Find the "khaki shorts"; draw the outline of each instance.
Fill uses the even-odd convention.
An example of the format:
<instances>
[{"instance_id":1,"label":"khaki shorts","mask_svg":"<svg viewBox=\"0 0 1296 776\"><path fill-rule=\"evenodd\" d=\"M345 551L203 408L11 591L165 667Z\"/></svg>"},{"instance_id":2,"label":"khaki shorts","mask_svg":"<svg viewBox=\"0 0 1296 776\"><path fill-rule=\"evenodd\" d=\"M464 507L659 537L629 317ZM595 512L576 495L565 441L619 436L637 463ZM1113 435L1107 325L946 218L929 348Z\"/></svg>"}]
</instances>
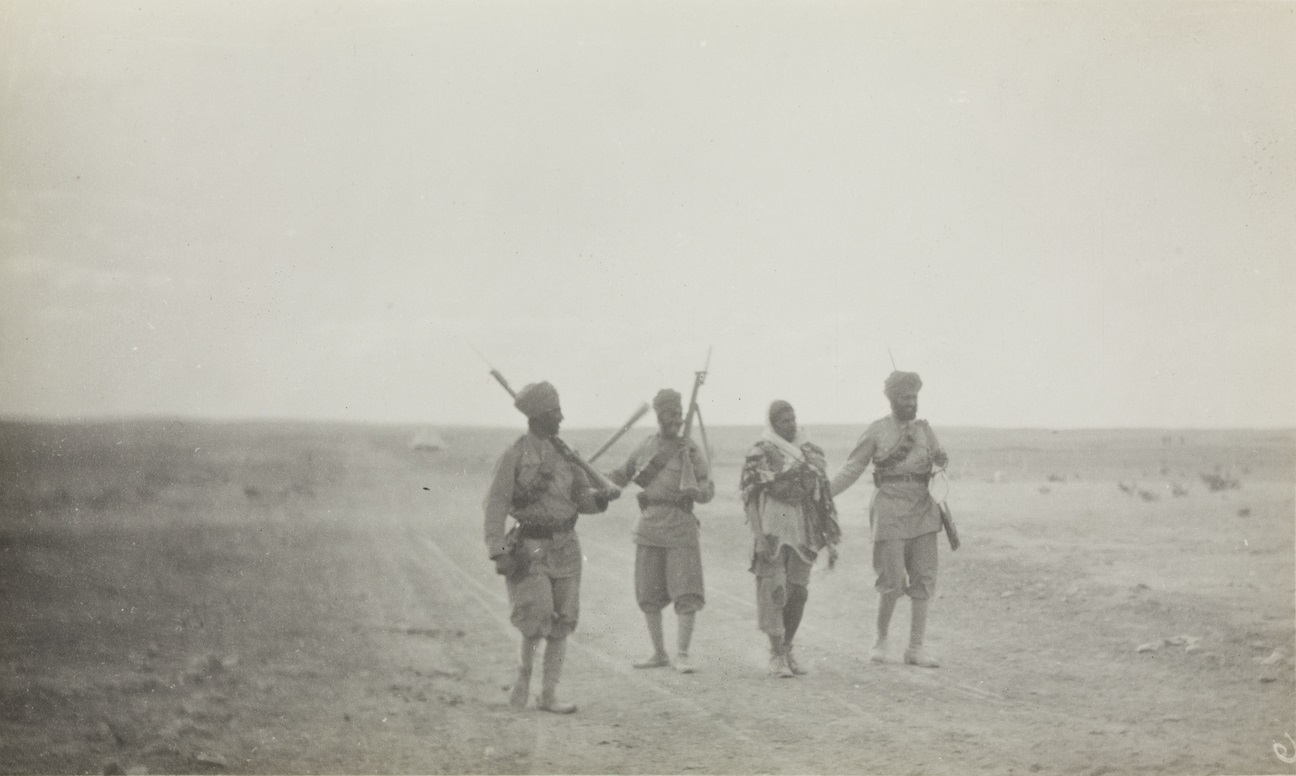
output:
<instances>
[{"instance_id":1,"label":"khaki shorts","mask_svg":"<svg viewBox=\"0 0 1296 776\"><path fill-rule=\"evenodd\" d=\"M925 600L933 596L936 584L938 563L938 542L939 532L932 532L907 540L890 540L873 542L873 566L877 577L875 587L880 594L897 596L904 594L914 599Z\"/></svg>"},{"instance_id":2,"label":"khaki shorts","mask_svg":"<svg viewBox=\"0 0 1296 776\"><path fill-rule=\"evenodd\" d=\"M545 557L553 542L542 540L525 540L531 562L528 574L519 580L506 579L506 587L511 608L510 622L525 636L531 638L564 638L575 629L579 615L580 565L572 573L556 577Z\"/></svg>"},{"instance_id":3,"label":"khaki shorts","mask_svg":"<svg viewBox=\"0 0 1296 776\"><path fill-rule=\"evenodd\" d=\"M789 547L785 545L780 548L780 556L772 561L756 556L751 569L756 576L757 596L757 622L759 630L778 637L784 634L783 610L787 601L787 585L808 587L812 565Z\"/></svg>"},{"instance_id":4,"label":"khaki shorts","mask_svg":"<svg viewBox=\"0 0 1296 776\"><path fill-rule=\"evenodd\" d=\"M673 601L676 613L685 614L700 611L705 603L700 547L664 547L636 545L635 594L639 606L643 612L658 612Z\"/></svg>"}]
</instances>

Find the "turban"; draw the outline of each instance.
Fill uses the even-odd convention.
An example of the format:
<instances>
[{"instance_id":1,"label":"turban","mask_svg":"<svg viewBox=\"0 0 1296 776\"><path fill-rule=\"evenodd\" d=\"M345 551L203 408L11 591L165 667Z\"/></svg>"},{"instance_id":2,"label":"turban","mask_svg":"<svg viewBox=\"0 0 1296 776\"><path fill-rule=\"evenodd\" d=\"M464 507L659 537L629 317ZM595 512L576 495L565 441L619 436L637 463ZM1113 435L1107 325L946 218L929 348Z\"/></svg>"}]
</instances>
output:
<instances>
[{"instance_id":1,"label":"turban","mask_svg":"<svg viewBox=\"0 0 1296 776\"><path fill-rule=\"evenodd\" d=\"M893 399L900 394L908 391L917 392L922 388L922 381L917 373L909 372L893 371L886 380L884 386L884 393L889 399Z\"/></svg>"},{"instance_id":2,"label":"turban","mask_svg":"<svg viewBox=\"0 0 1296 776\"><path fill-rule=\"evenodd\" d=\"M514 406L530 419L560 408L559 398L556 389L547 381L527 385L516 395Z\"/></svg>"},{"instance_id":3,"label":"turban","mask_svg":"<svg viewBox=\"0 0 1296 776\"><path fill-rule=\"evenodd\" d=\"M665 410L671 407L682 412L682 397L680 393L672 389L664 388L659 391L655 396L652 403L654 410L657 414L661 414Z\"/></svg>"},{"instance_id":4,"label":"turban","mask_svg":"<svg viewBox=\"0 0 1296 776\"><path fill-rule=\"evenodd\" d=\"M784 400L777 400L772 402L768 411L768 419L771 424L773 424L775 416L783 411L793 410L792 404Z\"/></svg>"}]
</instances>

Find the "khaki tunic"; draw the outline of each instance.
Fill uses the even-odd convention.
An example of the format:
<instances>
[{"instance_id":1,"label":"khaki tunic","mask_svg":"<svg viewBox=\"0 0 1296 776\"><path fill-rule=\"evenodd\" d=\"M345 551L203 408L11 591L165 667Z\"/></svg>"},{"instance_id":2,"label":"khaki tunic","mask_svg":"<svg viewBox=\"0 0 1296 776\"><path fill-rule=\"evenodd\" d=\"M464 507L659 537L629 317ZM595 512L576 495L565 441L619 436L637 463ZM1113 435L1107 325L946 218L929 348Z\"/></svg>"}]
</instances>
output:
<instances>
[{"instance_id":1,"label":"khaki tunic","mask_svg":"<svg viewBox=\"0 0 1296 776\"><path fill-rule=\"evenodd\" d=\"M520 437L497 461L490 487L483 503L485 544L491 559L506 553L504 542L510 515L520 525L554 529L572 526L577 513L592 514L604 511L607 505L599 499L585 472L564 458L549 439L529 433ZM562 637L575 628L579 613L579 585L583 556L577 535L573 528L554 532L553 538L523 540L523 551L529 561L528 573L520 579L506 578L506 585L512 609L511 620L526 636Z\"/></svg>"},{"instance_id":2,"label":"khaki tunic","mask_svg":"<svg viewBox=\"0 0 1296 776\"><path fill-rule=\"evenodd\" d=\"M887 474L930 474L940 445L930 426L922 420L901 422L891 414L870 425L860 438L843 467L832 479L832 491L834 496L849 488L875 459L883 457L900 441L901 437L910 426L914 427L915 444L902 462L887 468ZM870 505L870 527L873 541L906 540L941 530L939 509L924 482L883 482L878 488Z\"/></svg>"},{"instance_id":3,"label":"khaki tunic","mask_svg":"<svg viewBox=\"0 0 1296 776\"><path fill-rule=\"evenodd\" d=\"M634 543L643 546L672 547L697 547L699 541L698 520L691 512L669 504L650 504L642 510L634 531ZM714 497L715 487L709 476L709 469L699 446L692 440L664 439L658 434L654 434L639 445L621 466L609 473L609 478L620 487L627 486L661 449L681 449L685 444L701 494L696 503L707 503ZM683 465L683 455L676 454L671 457L666 465L643 490L643 495L650 500L677 500L681 494L679 486Z\"/></svg>"},{"instance_id":4,"label":"khaki tunic","mask_svg":"<svg viewBox=\"0 0 1296 776\"><path fill-rule=\"evenodd\" d=\"M634 532L634 541L636 545L635 586L636 601L644 612L658 611L672 601L677 612L683 614L700 611L705 605L704 580L699 539L699 521L691 511L669 503L649 503L642 507ZM678 501L681 497L680 482L684 464L684 455L688 455L700 492L697 503L707 503L714 497L715 487L700 447L691 439L663 439L659 433L644 440L621 466L609 473L609 479L621 487L627 486L661 449L673 452L667 463L640 493L648 501Z\"/></svg>"}]
</instances>

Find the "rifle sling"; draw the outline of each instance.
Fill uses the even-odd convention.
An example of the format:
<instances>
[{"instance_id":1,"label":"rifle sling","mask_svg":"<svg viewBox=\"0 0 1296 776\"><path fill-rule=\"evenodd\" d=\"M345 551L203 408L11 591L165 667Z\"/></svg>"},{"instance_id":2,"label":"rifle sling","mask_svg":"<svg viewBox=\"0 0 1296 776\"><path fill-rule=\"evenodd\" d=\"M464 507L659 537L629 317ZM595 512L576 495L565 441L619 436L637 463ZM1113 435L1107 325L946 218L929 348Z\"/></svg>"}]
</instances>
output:
<instances>
[{"instance_id":1,"label":"rifle sling","mask_svg":"<svg viewBox=\"0 0 1296 776\"><path fill-rule=\"evenodd\" d=\"M658 451L649 461L633 478L633 482L643 488L648 487L668 464L670 460L679 452L679 446Z\"/></svg>"}]
</instances>

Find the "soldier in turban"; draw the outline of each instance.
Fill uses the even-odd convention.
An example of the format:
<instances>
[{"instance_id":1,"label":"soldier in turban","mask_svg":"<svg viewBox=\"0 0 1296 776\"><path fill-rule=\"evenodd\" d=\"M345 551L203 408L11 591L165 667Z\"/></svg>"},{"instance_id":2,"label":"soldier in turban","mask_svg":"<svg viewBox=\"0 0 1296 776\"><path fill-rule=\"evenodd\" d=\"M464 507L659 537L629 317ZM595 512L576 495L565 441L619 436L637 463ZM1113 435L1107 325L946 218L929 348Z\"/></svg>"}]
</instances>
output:
<instances>
[{"instance_id":1,"label":"soldier in turban","mask_svg":"<svg viewBox=\"0 0 1296 776\"><path fill-rule=\"evenodd\" d=\"M642 488L638 496L641 513L633 535L636 546L635 589L637 602L646 619L654 653L648 658L633 665L639 669L671 666L664 639L662 609L673 603L678 620L677 649L674 668L683 674L695 671L688 653L696 615L705 604L698 521L693 512L694 503L707 503L714 497L715 487L710 478L705 456L693 439L680 437L684 418L681 394L671 389L661 389L652 401L660 430L643 441L622 465L608 474L609 480L622 487L634 482Z\"/></svg>"},{"instance_id":2,"label":"soldier in turban","mask_svg":"<svg viewBox=\"0 0 1296 776\"><path fill-rule=\"evenodd\" d=\"M870 522L873 544L873 564L878 595L877 640L870 653L872 662L886 662L889 624L898 598L908 595L912 603L910 639L904 655L905 663L934 669L940 664L923 648L929 601L934 592L937 572L937 537L942 525L939 509L927 488L934 467L947 467L948 458L927 421L917 419L918 393L923 383L916 373L895 371L885 380L884 391L893 411L870 425L858 441L844 466L831 480L833 496L849 488L871 463L874 467L873 478L877 490L870 505Z\"/></svg>"},{"instance_id":3,"label":"soldier in turban","mask_svg":"<svg viewBox=\"0 0 1296 776\"><path fill-rule=\"evenodd\" d=\"M605 511L609 500L618 497L619 491L607 494L591 483L588 474L569 458L569 451L557 436L563 418L557 392L549 382L529 384L516 395L515 407L527 417L529 431L507 449L496 464L491 485L483 504L486 547L498 573L504 575L511 608L511 622L522 634L521 661L509 701L514 708L526 707L535 653L541 639L545 639L542 692L537 698L537 708L556 713L573 713L577 706L558 701L556 693L566 649L566 638L577 625L582 555L575 529L578 513L593 514ZM506 533L506 520L511 516L516 524Z\"/></svg>"}]
</instances>

